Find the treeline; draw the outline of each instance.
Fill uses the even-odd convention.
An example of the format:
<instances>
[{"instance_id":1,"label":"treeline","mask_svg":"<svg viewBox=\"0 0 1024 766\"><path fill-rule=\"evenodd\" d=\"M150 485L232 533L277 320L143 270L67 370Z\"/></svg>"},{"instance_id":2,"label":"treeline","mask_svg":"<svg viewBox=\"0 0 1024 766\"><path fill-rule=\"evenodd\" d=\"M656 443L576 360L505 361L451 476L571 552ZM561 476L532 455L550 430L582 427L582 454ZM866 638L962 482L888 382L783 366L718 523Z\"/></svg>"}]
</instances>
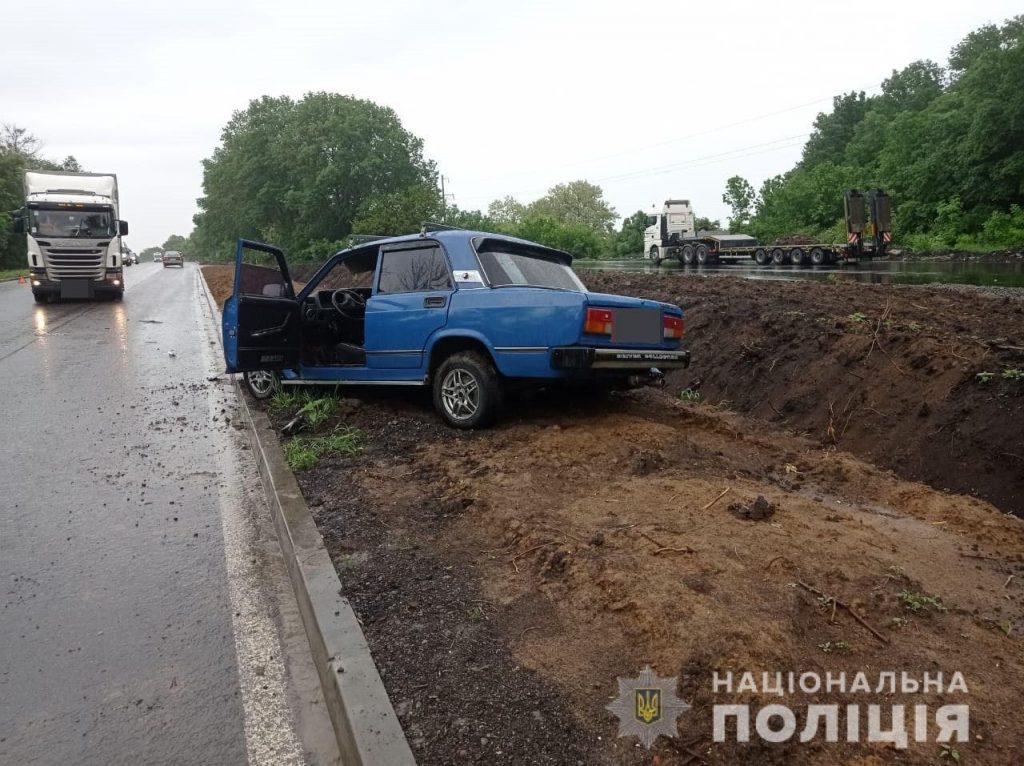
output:
<instances>
[{"instance_id":1,"label":"treeline","mask_svg":"<svg viewBox=\"0 0 1024 766\"><path fill-rule=\"evenodd\" d=\"M69 156L62 162L55 162L42 156L42 145L39 139L24 128L5 123L0 125L0 269L9 269L23 267L27 264L25 235L14 235L12 228L14 215L24 206L23 178L25 170L59 170L81 172L81 168L74 156Z\"/></svg>"},{"instance_id":2,"label":"treeline","mask_svg":"<svg viewBox=\"0 0 1024 766\"><path fill-rule=\"evenodd\" d=\"M204 160L203 194L185 250L204 261L229 259L239 236L277 243L295 259L319 259L347 245L352 234L393 235L414 232L426 221L511 234L570 251L581 257L602 258L641 253L646 216L642 211L627 218L616 230L617 212L605 201L601 188L582 180L556 185L542 198L525 205L509 197L495 201L485 210L464 210L446 202L439 188L437 166L422 155L423 142L405 129L392 109L336 93L308 93L301 99L263 97L232 116L212 157Z\"/></svg>"},{"instance_id":3,"label":"treeline","mask_svg":"<svg viewBox=\"0 0 1024 766\"><path fill-rule=\"evenodd\" d=\"M986 25L970 33L952 49L945 67L929 60L915 61L884 81L879 95L851 92L834 98L832 112L819 114L800 161L789 173L767 179L757 191L740 175L729 179L723 200L733 208L729 227L767 241L781 235L803 234L835 242L845 239L842 200L844 189L884 188L893 199L894 242L918 251L1007 249L1024 247L1024 16L1019 15L1000 26Z\"/></svg>"}]
</instances>

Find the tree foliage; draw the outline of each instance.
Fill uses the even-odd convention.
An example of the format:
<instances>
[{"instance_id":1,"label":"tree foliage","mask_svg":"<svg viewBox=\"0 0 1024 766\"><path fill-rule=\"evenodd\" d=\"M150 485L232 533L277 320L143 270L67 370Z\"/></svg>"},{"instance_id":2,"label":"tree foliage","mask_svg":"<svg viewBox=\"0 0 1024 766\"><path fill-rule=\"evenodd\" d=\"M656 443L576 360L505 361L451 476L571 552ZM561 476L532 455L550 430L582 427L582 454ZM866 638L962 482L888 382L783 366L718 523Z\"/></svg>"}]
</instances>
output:
<instances>
[{"instance_id":1,"label":"tree foliage","mask_svg":"<svg viewBox=\"0 0 1024 766\"><path fill-rule=\"evenodd\" d=\"M340 243L356 230L376 229L391 232L407 228L411 220L403 204L434 213L440 206L427 199L437 180L434 164L423 157L423 142L404 128L394 111L369 101L332 93L309 93L297 101L287 97L268 97L251 101L247 109L235 113L222 132L221 143L204 162L203 197L198 200L200 211L195 218L194 245L209 259L229 252L238 236L272 241L290 252L304 252L313 242Z\"/></svg>"},{"instance_id":2,"label":"tree foliage","mask_svg":"<svg viewBox=\"0 0 1024 766\"><path fill-rule=\"evenodd\" d=\"M729 179L723 199L732 207L731 227L744 228L744 212L753 207L748 230L763 239L797 232L840 240L844 233L842 194L847 188L885 188L894 200L894 238L949 247L973 246L1024 247L1024 236L1014 240L1020 207L1024 204L1024 15L998 26L988 25L971 32L952 50L946 67L927 60L913 62L884 80L879 95L868 97L861 91L836 96L831 112L818 115L800 161L789 173L766 180L751 201L749 183L738 177Z\"/></svg>"}]
</instances>

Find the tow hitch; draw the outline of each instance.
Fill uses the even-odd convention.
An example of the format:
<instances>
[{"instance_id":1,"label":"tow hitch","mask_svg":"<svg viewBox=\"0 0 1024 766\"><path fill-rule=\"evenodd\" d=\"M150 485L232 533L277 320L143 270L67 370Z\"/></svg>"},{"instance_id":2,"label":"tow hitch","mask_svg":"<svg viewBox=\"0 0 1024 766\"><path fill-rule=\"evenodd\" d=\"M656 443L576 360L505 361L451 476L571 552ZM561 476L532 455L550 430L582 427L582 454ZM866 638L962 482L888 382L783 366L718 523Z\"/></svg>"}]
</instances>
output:
<instances>
[{"instance_id":1,"label":"tow hitch","mask_svg":"<svg viewBox=\"0 0 1024 766\"><path fill-rule=\"evenodd\" d=\"M645 374L640 374L630 375L627 379L628 386L631 388L637 388L646 386L660 388L664 388L666 384L665 374L656 368L652 368Z\"/></svg>"}]
</instances>

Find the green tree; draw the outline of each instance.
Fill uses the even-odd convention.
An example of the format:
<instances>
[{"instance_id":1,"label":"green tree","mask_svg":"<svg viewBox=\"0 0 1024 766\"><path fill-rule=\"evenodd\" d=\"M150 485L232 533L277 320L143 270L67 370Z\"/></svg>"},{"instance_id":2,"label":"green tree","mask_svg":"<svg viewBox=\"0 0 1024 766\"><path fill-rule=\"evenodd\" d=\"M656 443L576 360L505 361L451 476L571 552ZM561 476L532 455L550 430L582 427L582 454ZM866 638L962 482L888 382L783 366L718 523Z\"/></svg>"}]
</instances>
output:
<instances>
[{"instance_id":1,"label":"green tree","mask_svg":"<svg viewBox=\"0 0 1024 766\"><path fill-rule=\"evenodd\" d=\"M233 240L243 237L272 241L290 251L299 251L314 242L338 242L347 239L357 218L375 216L374 224L395 207L396 197L412 187L437 186L435 165L423 157L423 142L404 128L394 111L369 101L332 93L316 92L295 101L288 97L268 97L251 101L247 109L235 113L222 132L221 143L204 163L203 197L199 199L193 239L198 250L207 258L230 256Z\"/></svg>"},{"instance_id":2,"label":"green tree","mask_svg":"<svg viewBox=\"0 0 1024 766\"><path fill-rule=\"evenodd\" d=\"M489 206L487 215L489 219L499 224L506 225L516 225L521 222L526 212L526 207L511 196L507 196L501 199L492 201Z\"/></svg>"},{"instance_id":3,"label":"green tree","mask_svg":"<svg viewBox=\"0 0 1024 766\"><path fill-rule=\"evenodd\" d=\"M722 197L722 201L731 207L731 213L729 221L729 228L733 231L738 231L749 227L753 213L758 201L757 195L752 185L745 179L737 175L727 179L725 192Z\"/></svg>"},{"instance_id":4,"label":"green tree","mask_svg":"<svg viewBox=\"0 0 1024 766\"><path fill-rule=\"evenodd\" d=\"M848 143L852 140L856 127L866 115L871 103L863 91L849 93L834 97L832 113L819 113L814 122L814 129L804 148L801 164L807 168L823 162L839 163L843 160Z\"/></svg>"},{"instance_id":5,"label":"green tree","mask_svg":"<svg viewBox=\"0 0 1024 766\"><path fill-rule=\"evenodd\" d=\"M604 200L602 187L582 180L559 184L549 189L547 194L529 205L527 209L527 215L535 217L546 217L565 224L584 226L596 232L611 233L617 216L615 210Z\"/></svg>"},{"instance_id":6,"label":"green tree","mask_svg":"<svg viewBox=\"0 0 1024 766\"><path fill-rule=\"evenodd\" d=\"M632 215L624 219L620 230L615 238L614 249L614 254L619 257L624 257L642 254L644 249L644 233L648 225L649 215L641 210L639 210Z\"/></svg>"},{"instance_id":7,"label":"green tree","mask_svg":"<svg viewBox=\"0 0 1024 766\"><path fill-rule=\"evenodd\" d=\"M702 230L709 231L716 231L721 230L721 222L717 219L712 219L699 216L695 218L695 228L698 232Z\"/></svg>"},{"instance_id":8,"label":"green tree","mask_svg":"<svg viewBox=\"0 0 1024 766\"><path fill-rule=\"evenodd\" d=\"M168 237L162 246L162 250L169 251L187 252L190 248L189 238L184 236L175 234Z\"/></svg>"},{"instance_id":9,"label":"green tree","mask_svg":"<svg viewBox=\"0 0 1024 766\"><path fill-rule=\"evenodd\" d=\"M364 202L353 225L353 232L359 234L396 235L417 231L424 222L439 222L443 215L440 191L430 183L421 183L388 193L375 195Z\"/></svg>"}]
</instances>

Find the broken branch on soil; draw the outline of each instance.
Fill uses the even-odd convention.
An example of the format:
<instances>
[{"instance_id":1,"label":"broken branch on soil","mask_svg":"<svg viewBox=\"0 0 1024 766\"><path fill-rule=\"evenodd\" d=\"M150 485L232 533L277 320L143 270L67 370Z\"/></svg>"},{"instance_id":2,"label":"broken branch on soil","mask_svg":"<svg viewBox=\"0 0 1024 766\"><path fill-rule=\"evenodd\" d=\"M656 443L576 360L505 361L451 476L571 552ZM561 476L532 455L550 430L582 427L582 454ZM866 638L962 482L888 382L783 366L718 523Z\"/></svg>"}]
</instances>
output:
<instances>
[{"instance_id":1,"label":"broken branch on soil","mask_svg":"<svg viewBox=\"0 0 1024 766\"><path fill-rule=\"evenodd\" d=\"M961 557L976 559L994 561L1000 561L1001 559L997 557L985 556L986 555L964 553L960 553Z\"/></svg>"},{"instance_id":2,"label":"broken branch on soil","mask_svg":"<svg viewBox=\"0 0 1024 766\"><path fill-rule=\"evenodd\" d=\"M696 551L688 546L681 547L679 548L668 546L640 530L635 530L636 533L656 546L656 550L654 552L653 556L663 552L696 553Z\"/></svg>"},{"instance_id":3,"label":"broken branch on soil","mask_svg":"<svg viewBox=\"0 0 1024 766\"><path fill-rule=\"evenodd\" d=\"M883 643L888 645L890 641L864 619L849 605L835 598L802 581L798 580L795 583L806 590L832 602L834 606L842 607L859 623L864 627Z\"/></svg>"},{"instance_id":4,"label":"broken branch on soil","mask_svg":"<svg viewBox=\"0 0 1024 766\"><path fill-rule=\"evenodd\" d=\"M532 547L512 557L510 560L518 574L519 571L516 560L536 550L552 545L560 545L564 544L564 541L553 540Z\"/></svg>"},{"instance_id":5,"label":"broken branch on soil","mask_svg":"<svg viewBox=\"0 0 1024 766\"><path fill-rule=\"evenodd\" d=\"M712 500L702 507L701 511L706 511L709 509L723 497L731 490L731 487L726 487L723 491Z\"/></svg>"}]
</instances>

